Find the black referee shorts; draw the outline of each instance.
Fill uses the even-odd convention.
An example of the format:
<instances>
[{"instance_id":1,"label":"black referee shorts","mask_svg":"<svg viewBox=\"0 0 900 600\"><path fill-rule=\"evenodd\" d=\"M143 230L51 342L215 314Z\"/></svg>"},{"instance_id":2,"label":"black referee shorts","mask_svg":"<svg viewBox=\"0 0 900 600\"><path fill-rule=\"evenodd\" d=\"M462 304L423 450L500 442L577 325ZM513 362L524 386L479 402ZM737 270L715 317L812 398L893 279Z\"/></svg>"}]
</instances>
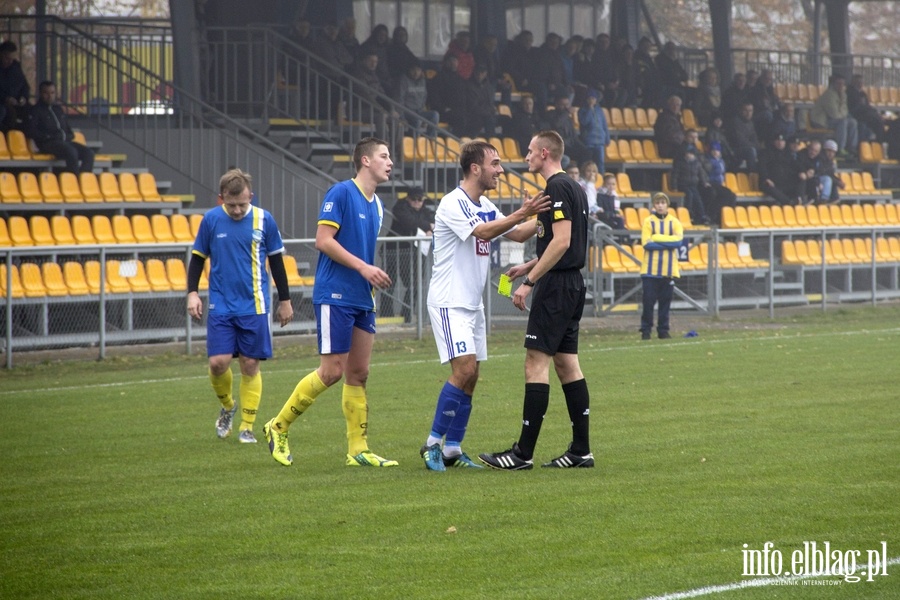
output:
<instances>
[{"instance_id":1,"label":"black referee shorts","mask_svg":"<svg viewBox=\"0 0 900 600\"><path fill-rule=\"evenodd\" d=\"M574 269L563 271L550 271L540 278L533 291L531 309L524 344L526 348L538 350L552 356L558 353L577 354L579 325L583 312L586 295L586 287L580 270Z\"/></svg>"}]
</instances>

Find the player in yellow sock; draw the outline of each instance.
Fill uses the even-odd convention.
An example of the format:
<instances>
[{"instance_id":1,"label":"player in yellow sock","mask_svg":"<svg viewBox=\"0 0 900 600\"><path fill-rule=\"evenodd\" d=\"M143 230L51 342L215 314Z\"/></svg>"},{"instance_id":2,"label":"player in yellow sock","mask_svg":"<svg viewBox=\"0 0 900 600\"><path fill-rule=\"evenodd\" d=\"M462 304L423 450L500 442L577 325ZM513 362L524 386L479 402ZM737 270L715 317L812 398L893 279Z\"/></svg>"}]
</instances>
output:
<instances>
[{"instance_id":1,"label":"player in yellow sock","mask_svg":"<svg viewBox=\"0 0 900 600\"><path fill-rule=\"evenodd\" d=\"M391 286L391 279L385 271L374 265L376 240L383 221L384 207L375 192L378 184L389 181L392 165L388 143L376 138L362 138L352 153L356 177L336 184L328 190L321 205L316 235L316 247L320 252L316 270L313 300L317 324L320 364L317 370L302 380L278 416L266 423L264 430L273 459L288 467L292 461L287 439L287 428L320 393L345 378L342 396L342 406L347 423L349 451L345 460L348 466L396 466L397 462L377 456L368 449L367 440L368 411L365 388L375 336L375 289Z\"/></svg>"},{"instance_id":2,"label":"player in yellow sock","mask_svg":"<svg viewBox=\"0 0 900 600\"><path fill-rule=\"evenodd\" d=\"M211 259L207 323L207 348L210 382L222 406L216 422L216 430L218 438L225 438L231 433L234 414L237 406L232 395L233 376L230 365L234 357L238 357L241 370L240 399L242 407L240 441L244 443L257 443L252 430L261 398L262 380L259 371L259 362L272 357L270 326L272 320L269 278L261 275L267 262L277 288L279 301L273 318L284 327L293 317L288 281L283 259L284 247L278 227L272 215L263 209L251 205L251 177L239 169L230 169L219 180L219 205L204 214L193 247L187 275L187 310L192 318L203 318L203 302L198 293L199 283L207 259Z\"/></svg>"}]
</instances>

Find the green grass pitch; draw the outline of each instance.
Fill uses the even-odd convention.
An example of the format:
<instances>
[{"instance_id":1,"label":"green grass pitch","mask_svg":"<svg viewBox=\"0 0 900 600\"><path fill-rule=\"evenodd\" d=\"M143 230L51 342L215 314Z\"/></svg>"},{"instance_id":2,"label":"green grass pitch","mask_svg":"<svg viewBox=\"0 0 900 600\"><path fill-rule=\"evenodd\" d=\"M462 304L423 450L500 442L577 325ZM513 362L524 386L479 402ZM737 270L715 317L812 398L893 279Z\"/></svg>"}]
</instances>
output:
<instances>
[{"instance_id":1,"label":"green grass pitch","mask_svg":"<svg viewBox=\"0 0 900 600\"><path fill-rule=\"evenodd\" d=\"M338 388L327 391L291 429L292 468L276 465L263 442L262 424L278 411L299 378L318 365L312 341L281 348L264 366L263 400L255 431L261 443L253 447L214 437L217 404L209 386L204 357L172 355L33 365L0 373L0 599L52 598L579 599L641 600L646 598L791 599L900 598L900 376L900 307L807 310L799 316L701 324L698 338L640 342L634 326L622 332L593 321L582 334L581 360L592 397L592 444L598 467L592 470L470 471L426 472L417 453L429 430L437 393L450 371L439 365L432 341L378 339L369 382L370 445L378 454L401 461L398 469L345 468L345 433ZM465 447L470 454L507 449L519 433L523 385L521 330L496 332L489 340L490 359L483 364ZM795 578L785 584L736 589L741 582L767 583L764 577L744 576L744 547L761 550L768 541L786 557L810 541L845 551L878 549L886 541L889 575L853 583L835 577ZM571 434L560 388L553 379L551 401L534 461L547 461L564 450Z\"/></svg>"}]
</instances>

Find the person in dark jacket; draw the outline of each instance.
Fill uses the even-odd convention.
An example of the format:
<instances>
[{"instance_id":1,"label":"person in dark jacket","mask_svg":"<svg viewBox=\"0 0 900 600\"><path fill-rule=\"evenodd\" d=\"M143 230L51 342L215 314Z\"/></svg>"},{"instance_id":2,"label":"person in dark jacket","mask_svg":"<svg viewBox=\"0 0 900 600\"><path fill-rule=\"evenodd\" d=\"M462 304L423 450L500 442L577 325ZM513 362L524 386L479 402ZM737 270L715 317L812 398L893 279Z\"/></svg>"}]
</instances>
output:
<instances>
[{"instance_id":1,"label":"person in dark jacket","mask_svg":"<svg viewBox=\"0 0 900 600\"><path fill-rule=\"evenodd\" d=\"M727 122L726 133L734 155L734 163L728 167L732 170L736 170L742 167L749 171L757 170L758 154L758 138L753 120L753 105L749 102L744 102L738 115Z\"/></svg>"},{"instance_id":2,"label":"person in dark jacket","mask_svg":"<svg viewBox=\"0 0 900 600\"><path fill-rule=\"evenodd\" d=\"M439 111L441 122L447 122L455 134L462 135L466 125L466 105L465 80L457 73L458 60L455 56L448 54L444 56L442 67L435 76L426 82L428 104L431 109Z\"/></svg>"},{"instance_id":3,"label":"person in dark jacket","mask_svg":"<svg viewBox=\"0 0 900 600\"><path fill-rule=\"evenodd\" d=\"M797 159L787 148L787 141L784 135L778 134L770 141L770 146L763 154L759 166L759 189L768 196L775 200L776 204L787 205L796 204L799 196L797 172L798 172Z\"/></svg>"},{"instance_id":4,"label":"person in dark jacket","mask_svg":"<svg viewBox=\"0 0 900 600\"><path fill-rule=\"evenodd\" d=\"M42 81L39 86L39 101L31 108L29 135L42 153L52 154L66 162L65 170L76 173L85 172L93 172L94 154L92 150L83 145L74 142L74 133L69 124L66 114L56 102L57 92L55 84L51 81Z\"/></svg>"},{"instance_id":5,"label":"person in dark jacket","mask_svg":"<svg viewBox=\"0 0 900 600\"><path fill-rule=\"evenodd\" d=\"M388 233L388 237L409 237L418 235L419 230L430 236L434 226L434 213L425 206L426 194L422 187L415 187L410 189L406 197L398 200L392 210L393 219ZM414 251L415 247L414 242L386 242L383 247L385 262L385 269L396 286L396 282L403 281L405 289L404 298L400 310L405 322L409 322L411 317L411 303L413 280L412 276L415 257ZM394 299L391 294L385 294L382 298L379 314L386 317L395 316Z\"/></svg>"},{"instance_id":6,"label":"person in dark jacket","mask_svg":"<svg viewBox=\"0 0 900 600\"><path fill-rule=\"evenodd\" d=\"M17 47L15 43L10 41L5 41L0 46L0 129L4 132L16 128L26 119L29 106L30 87L22 69L20 62L16 59Z\"/></svg>"},{"instance_id":7,"label":"person in dark jacket","mask_svg":"<svg viewBox=\"0 0 900 600\"><path fill-rule=\"evenodd\" d=\"M673 188L684 193L684 206L689 210L692 223L706 225L710 224L700 193L700 187L710 187L707 174L697 155L696 147L692 145L685 145L683 154L674 160L672 171L672 184Z\"/></svg>"},{"instance_id":8,"label":"person in dark jacket","mask_svg":"<svg viewBox=\"0 0 900 600\"><path fill-rule=\"evenodd\" d=\"M681 113L682 101L680 97L674 95L669 97L665 107L659 114L654 126L654 138L658 147L659 155L663 158L676 158L684 144L685 134Z\"/></svg>"}]
</instances>

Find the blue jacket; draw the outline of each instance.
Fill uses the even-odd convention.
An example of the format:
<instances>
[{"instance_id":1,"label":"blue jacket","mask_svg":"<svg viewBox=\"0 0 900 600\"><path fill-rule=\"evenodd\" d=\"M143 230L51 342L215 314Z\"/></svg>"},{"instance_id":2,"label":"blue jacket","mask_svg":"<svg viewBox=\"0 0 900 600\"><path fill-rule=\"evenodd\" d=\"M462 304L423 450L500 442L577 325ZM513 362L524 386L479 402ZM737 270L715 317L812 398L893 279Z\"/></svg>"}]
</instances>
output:
<instances>
[{"instance_id":1,"label":"blue jacket","mask_svg":"<svg viewBox=\"0 0 900 600\"><path fill-rule=\"evenodd\" d=\"M579 109L578 114L580 129L580 136L583 142L589 147L604 147L609 143L610 139L607 122L601 106L598 104L592 108L585 106Z\"/></svg>"}]
</instances>

